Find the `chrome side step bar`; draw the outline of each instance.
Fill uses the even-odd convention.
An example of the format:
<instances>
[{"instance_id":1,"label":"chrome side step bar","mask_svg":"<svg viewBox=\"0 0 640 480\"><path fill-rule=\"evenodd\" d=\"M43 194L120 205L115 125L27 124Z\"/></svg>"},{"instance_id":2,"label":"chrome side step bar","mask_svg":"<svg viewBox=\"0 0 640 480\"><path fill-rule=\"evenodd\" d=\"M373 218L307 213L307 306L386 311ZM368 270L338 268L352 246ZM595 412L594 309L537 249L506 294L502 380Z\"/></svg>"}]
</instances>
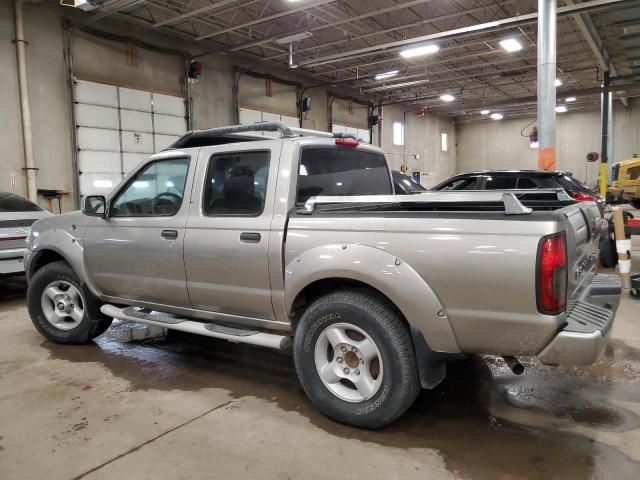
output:
<instances>
[{"instance_id":1,"label":"chrome side step bar","mask_svg":"<svg viewBox=\"0 0 640 480\"><path fill-rule=\"evenodd\" d=\"M221 339L236 343L242 343L254 345L280 350L287 350L291 348L292 337L230 327L210 322L204 322L191 320L164 313L149 313L130 307L120 308L110 304L105 304L100 309L103 314L118 319L158 326L179 331Z\"/></svg>"}]
</instances>

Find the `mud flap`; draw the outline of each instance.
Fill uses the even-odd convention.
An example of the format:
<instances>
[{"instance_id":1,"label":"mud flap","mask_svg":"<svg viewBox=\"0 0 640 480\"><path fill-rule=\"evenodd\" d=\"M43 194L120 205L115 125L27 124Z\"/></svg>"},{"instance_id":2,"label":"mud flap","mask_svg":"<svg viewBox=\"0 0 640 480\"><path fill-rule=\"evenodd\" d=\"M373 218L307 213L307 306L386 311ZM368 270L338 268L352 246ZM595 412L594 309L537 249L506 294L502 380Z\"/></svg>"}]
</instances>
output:
<instances>
[{"instance_id":1,"label":"mud flap","mask_svg":"<svg viewBox=\"0 0 640 480\"><path fill-rule=\"evenodd\" d=\"M411 335L416 355L419 377L422 388L427 389L433 389L446 377L446 362L444 358L445 355L432 351L421 332L411 326Z\"/></svg>"}]
</instances>

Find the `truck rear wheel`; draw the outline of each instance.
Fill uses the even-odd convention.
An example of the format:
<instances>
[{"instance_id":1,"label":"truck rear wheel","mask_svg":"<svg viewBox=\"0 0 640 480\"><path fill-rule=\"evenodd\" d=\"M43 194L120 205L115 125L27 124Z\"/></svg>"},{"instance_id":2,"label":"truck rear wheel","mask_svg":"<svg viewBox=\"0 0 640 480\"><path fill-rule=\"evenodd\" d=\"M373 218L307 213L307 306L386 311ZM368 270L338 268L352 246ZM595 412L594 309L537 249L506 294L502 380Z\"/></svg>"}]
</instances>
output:
<instances>
[{"instance_id":1,"label":"truck rear wheel","mask_svg":"<svg viewBox=\"0 0 640 480\"><path fill-rule=\"evenodd\" d=\"M420 390L416 360L409 330L397 313L383 298L364 290L343 290L328 294L314 301L301 317L294 339L294 358L297 374L305 392L312 402L326 415L339 422L363 428L377 429L386 426L402 415L414 402Z\"/></svg>"},{"instance_id":2,"label":"truck rear wheel","mask_svg":"<svg viewBox=\"0 0 640 480\"><path fill-rule=\"evenodd\" d=\"M100 305L98 301L80 280L70 266L66 262L60 261L48 264L37 271L31 279L27 292L27 306L32 321L37 330L48 340L56 343L73 344L82 344L87 343L107 330L113 320L105 316L100 312Z\"/></svg>"}]
</instances>

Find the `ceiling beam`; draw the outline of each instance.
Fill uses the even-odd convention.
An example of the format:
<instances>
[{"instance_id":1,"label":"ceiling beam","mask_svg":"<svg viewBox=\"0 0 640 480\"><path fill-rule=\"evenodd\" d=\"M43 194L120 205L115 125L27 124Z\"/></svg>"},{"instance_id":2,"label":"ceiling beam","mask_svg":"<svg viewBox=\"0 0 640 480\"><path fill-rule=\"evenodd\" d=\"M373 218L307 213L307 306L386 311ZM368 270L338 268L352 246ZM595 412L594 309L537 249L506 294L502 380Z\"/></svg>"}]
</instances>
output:
<instances>
[{"instance_id":1,"label":"ceiling beam","mask_svg":"<svg viewBox=\"0 0 640 480\"><path fill-rule=\"evenodd\" d=\"M237 2L239 0L222 0L215 3L193 10L184 13L176 16L170 17L160 22L153 24L152 27L156 28L167 25L175 23L192 17L200 15L222 7L231 3Z\"/></svg>"},{"instance_id":2,"label":"ceiling beam","mask_svg":"<svg viewBox=\"0 0 640 480\"><path fill-rule=\"evenodd\" d=\"M194 39L198 41L218 36L239 29L253 26L258 24L274 20L310 9L334 2L335 0L320 0L315 2L306 4L302 6L280 12L248 22L230 27L225 29L199 36Z\"/></svg>"},{"instance_id":3,"label":"ceiling beam","mask_svg":"<svg viewBox=\"0 0 640 480\"><path fill-rule=\"evenodd\" d=\"M591 17L587 12L573 17L585 40L594 54L599 64L603 70L609 70L611 76L617 76L618 74L614 65L611 60L604 44ZM628 100L623 95L620 99L624 106L628 108ZM574 0L565 0L566 5L575 5Z\"/></svg>"},{"instance_id":4,"label":"ceiling beam","mask_svg":"<svg viewBox=\"0 0 640 480\"><path fill-rule=\"evenodd\" d=\"M393 51L412 45L438 40L462 37L492 31L510 28L525 24L536 23L538 16L538 12L521 15L484 23L412 38L339 53L313 59L297 61L298 67L310 67L354 59L362 56ZM593 10L607 8L617 4L621 4L634 0L592 0L578 4L557 8L557 16L571 15Z\"/></svg>"}]
</instances>

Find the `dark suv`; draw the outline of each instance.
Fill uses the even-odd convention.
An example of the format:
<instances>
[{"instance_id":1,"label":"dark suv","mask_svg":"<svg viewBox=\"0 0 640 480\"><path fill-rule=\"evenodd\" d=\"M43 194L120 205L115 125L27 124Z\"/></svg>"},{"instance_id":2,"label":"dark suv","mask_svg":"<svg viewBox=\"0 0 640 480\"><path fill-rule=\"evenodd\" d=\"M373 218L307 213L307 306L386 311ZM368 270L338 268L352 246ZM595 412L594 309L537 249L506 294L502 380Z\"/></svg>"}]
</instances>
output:
<instances>
[{"instance_id":1,"label":"dark suv","mask_svg":"<svg viewBox=\"0 0 640 480\"><path fill-rule=\"evenodd\" d=\"M454 176L435 186L431 190L496 190L519 189L562 188L574 199L580 201L595 201L602 212L605 202L602 197L578 180L574 179L570 172L531 170L506 170L504 171L483 171L466 173Z\"/></svg>"}]
</instances>

